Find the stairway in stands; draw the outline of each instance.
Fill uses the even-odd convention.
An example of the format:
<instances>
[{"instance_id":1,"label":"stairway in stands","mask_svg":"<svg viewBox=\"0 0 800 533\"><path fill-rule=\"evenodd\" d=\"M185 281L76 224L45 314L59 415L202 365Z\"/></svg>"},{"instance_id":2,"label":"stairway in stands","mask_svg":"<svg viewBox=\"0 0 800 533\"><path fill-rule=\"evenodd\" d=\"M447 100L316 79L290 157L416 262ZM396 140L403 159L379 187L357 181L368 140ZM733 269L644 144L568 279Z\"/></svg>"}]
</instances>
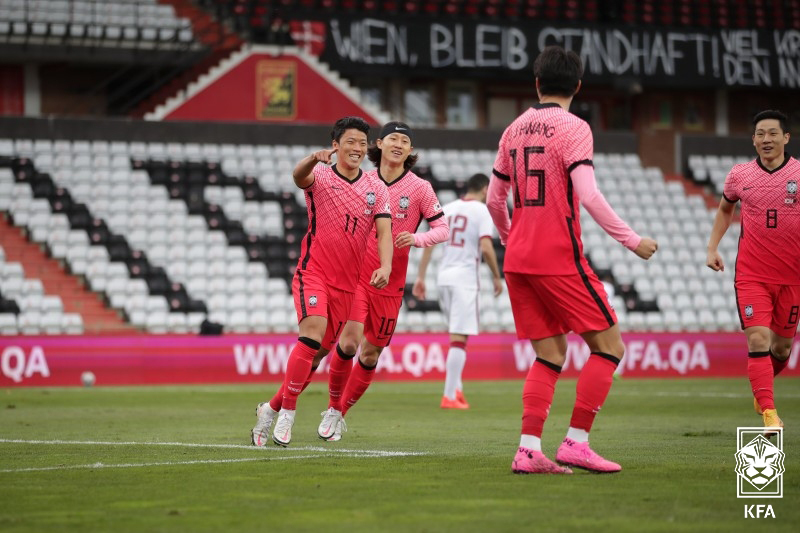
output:
<instances>
[{"instance_id":1,"label":"stairway in stands","mask_svg":"<svg viewBox=\"0 0 800 533\"><path fill-rule=\"evenodd\" d=\"M98 296L85 288L80 279L67 273L57 260L48 257L38 244L29 241L21 229L12 225L5 216L0 215L0 244L5 251L7 261L21 262L27 278L35 278L41 280L46 294L61 296L65 312L78 313L83 317L85 334L137 334L137 330L128 324L113 310L106 307Z\"/></svg>"}]
</instances>

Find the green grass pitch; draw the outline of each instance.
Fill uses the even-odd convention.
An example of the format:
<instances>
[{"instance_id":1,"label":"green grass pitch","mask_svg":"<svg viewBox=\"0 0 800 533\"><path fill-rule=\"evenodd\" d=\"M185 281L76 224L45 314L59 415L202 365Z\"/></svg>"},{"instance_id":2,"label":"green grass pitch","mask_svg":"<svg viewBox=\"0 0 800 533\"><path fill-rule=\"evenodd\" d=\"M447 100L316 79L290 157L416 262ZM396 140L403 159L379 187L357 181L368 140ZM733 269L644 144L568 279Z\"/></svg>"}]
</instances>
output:
<instances>
[{"instance_id":1,"label":"green grass pitch","mask_svg":"<svg viewBox=\"0 0 800 533\"><path fill-rule=\"evenodd\" d=\"M784 497L780 499L736 499L736 426L761 426L761 420L753 411L747 378L733 379L617 380L592 432L592 445L598 452L622 464L621 474L599 475L578 471L572 476L517 476L510 473L511 460L519 440L522 381L468 382L465 391L473 409L447 412L438 408L442 386L439 382L375 383L348 416L349 430L338 444L322 442L315 431L328 400L324 383L314 383L300 398L291 447L248 447L256 403L272 395L276 385L0 389L0 532L74 531L157 532L390 531L412 532L601 531L606 532L795 531L800 521L800 379L779 377L775 384L779 411L784 420ZM574 397L574 379L560 382L543 438L545 451L551 458L565 433ZM744 518L744 505L771 504L776 518Z\"/></svg>"}]
</instances>

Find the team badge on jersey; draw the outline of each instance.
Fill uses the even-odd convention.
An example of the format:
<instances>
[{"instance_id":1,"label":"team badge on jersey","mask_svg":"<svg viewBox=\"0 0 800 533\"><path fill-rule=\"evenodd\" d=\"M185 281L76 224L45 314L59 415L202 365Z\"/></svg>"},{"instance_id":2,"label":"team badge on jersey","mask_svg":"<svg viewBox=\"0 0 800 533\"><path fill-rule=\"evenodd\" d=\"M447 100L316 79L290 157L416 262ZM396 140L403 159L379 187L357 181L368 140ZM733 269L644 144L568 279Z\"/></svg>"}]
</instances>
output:
<instances>
[{"instance_id":1,"label":"team badge on jersey","mask_svg":"<svg viewBox=\"0 0 800 533\"><path fill-rule=\"evenodd\" d=\"M402 209L406 209L410 206L410 201L408 196L402 196L399 201L399 207Z\"/></svg>"},{"instance_id":2,"label":"team badge on jersey","mask_svg":"<svg viewBox=\"0 0 800 533\"><path fill-rule=\"evenodd\" d=\"M366 200L368 205L370 206L374 206L376 202L376 193L371 191L366 193Z\"/></svg>"},{"instance_id":3,"label":"team badge on jersey","mask_svg":"<svg viewBox=\"0 0 800 533\"><path fill-rule=\"evenodd\" d=\"M441 211L441 204L437 202L434 206L434 211L437 212Z\"/></svg>"},{"instance_id":4,"label":"team badge on jersey","mask_svg":"<svg viewBox=\"0 0 800 533\"><path fill-rule=\"evenodd\" d=\"M795 195L797 192L797 182L794 180L790 180L789 182L788 180L786 187L787 193L791 195Z\"/></svg>"},{"instance_id":5,"label":"team badge on jersey","mask_svg":"<svg viewBox=\"0 0 800 533\"><path fill-rule=\"evenodd\" d=\"M312 307L316 307L317 303L318 303L318 299L316 295L311 295L308 300L309 306Z\"/></svg>"},{"instance_id":6,"label":"team badge on jersey","mask_svg":"<svg viewBox=\"0 0 800 533\"><path fill-rule=\"evenodd\" d=\"M745 316L748 318L752 318L753 316L753 306L751 305L746 305L744 309L745 313Z\"/></svg>"}]
</instances>

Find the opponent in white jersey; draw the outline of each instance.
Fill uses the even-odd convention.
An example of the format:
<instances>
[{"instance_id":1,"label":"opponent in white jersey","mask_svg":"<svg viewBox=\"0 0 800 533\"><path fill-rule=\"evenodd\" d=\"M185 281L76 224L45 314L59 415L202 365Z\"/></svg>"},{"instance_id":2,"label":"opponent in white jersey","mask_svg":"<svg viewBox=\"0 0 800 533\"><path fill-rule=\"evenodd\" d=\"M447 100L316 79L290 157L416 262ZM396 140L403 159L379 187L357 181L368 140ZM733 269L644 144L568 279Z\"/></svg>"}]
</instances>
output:
<instances>
[{"instance_id":1,"label":"opponent in white jersey","mask_svg":"<svg viewBox=\"0 0 800 533\"><path fill-rule=\"evenodd\" d=\"M492 241L493 223L485 203L489 179L484 174L476 174L467 181L467 192L464 198L445 205L443 210L450 226L450 236L445 245L443 256L439 266L437 281L440 305L447 319L450 336L450 346L447 354L445 387L441 408L467 409L469 405L463 395L462 373L466 360L466 343L469 335L477 335L479 328L479 266L482 255L492 272L495 297L502 293L503 287ZM425 300L425 278L432 251L431 247L425 249L419 265L418 275L413 287L413 296Z\"/></svg>"}]
</instances>

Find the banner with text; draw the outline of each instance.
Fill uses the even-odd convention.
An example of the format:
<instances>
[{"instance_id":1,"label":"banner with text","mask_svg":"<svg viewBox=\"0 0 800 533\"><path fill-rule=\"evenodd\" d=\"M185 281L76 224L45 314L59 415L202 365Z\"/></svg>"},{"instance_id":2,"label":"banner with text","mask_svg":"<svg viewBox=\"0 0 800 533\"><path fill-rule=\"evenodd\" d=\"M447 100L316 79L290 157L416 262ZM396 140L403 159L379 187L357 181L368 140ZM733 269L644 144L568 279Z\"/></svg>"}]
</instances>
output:
<instances>
[{"instance_id":1,"label":"banner with text","mask_svg":"<svg viewBox=\"0 0 800 533\"><path fill-rule=\"evenodd\" d=\"M541 50L548 45L561 45L581 55L585 68L585 81L607 83L635 82L647 86L674 87L712 87L751 86L793 89L800 87L800 33L797 29L783 30L744 30L738 29L698 30L620 26L555 26L539 23L482 23L478 21L385 19L350 17L333 17L327 22L293 21L292 36L296 44L330 64L340 72L354 76L395 75L412 66L415 75L477 77L531 81L533 61Z\"/></svg>"},{"instance_id":2,"label":"banner with text","mask_svg":"<svg viewBox=\"0 0 800 533\"><path fill-rule=\"evenodd\" d=\"M288 358L296 340L296 335L230 335L211 337L180 335L144 335L140 336L34 336L0 337L0 386L47 386L80 385L82 371L94 372L97 385L109 385L276 382L282 380ZM713 377L746 375L746 344L741 333L705 334L629 333L624 335L626 353L619 372L629 377ZM393 337L393 344L382 352L377 370L377 380L444 379L448 338L447 334L398 334ZM499 379L523 379L536 356L529 342L517 340L512 334L484 334L469 339L464 380ZM564 377L576 377L589 356L589 349L578 336L569 336L567 358L563 371ZM795 343L784 375L800 376L798 365L800 343ZM327 368L324 361L317 374L326 374Z\"/></svg>"}]
</instances>

